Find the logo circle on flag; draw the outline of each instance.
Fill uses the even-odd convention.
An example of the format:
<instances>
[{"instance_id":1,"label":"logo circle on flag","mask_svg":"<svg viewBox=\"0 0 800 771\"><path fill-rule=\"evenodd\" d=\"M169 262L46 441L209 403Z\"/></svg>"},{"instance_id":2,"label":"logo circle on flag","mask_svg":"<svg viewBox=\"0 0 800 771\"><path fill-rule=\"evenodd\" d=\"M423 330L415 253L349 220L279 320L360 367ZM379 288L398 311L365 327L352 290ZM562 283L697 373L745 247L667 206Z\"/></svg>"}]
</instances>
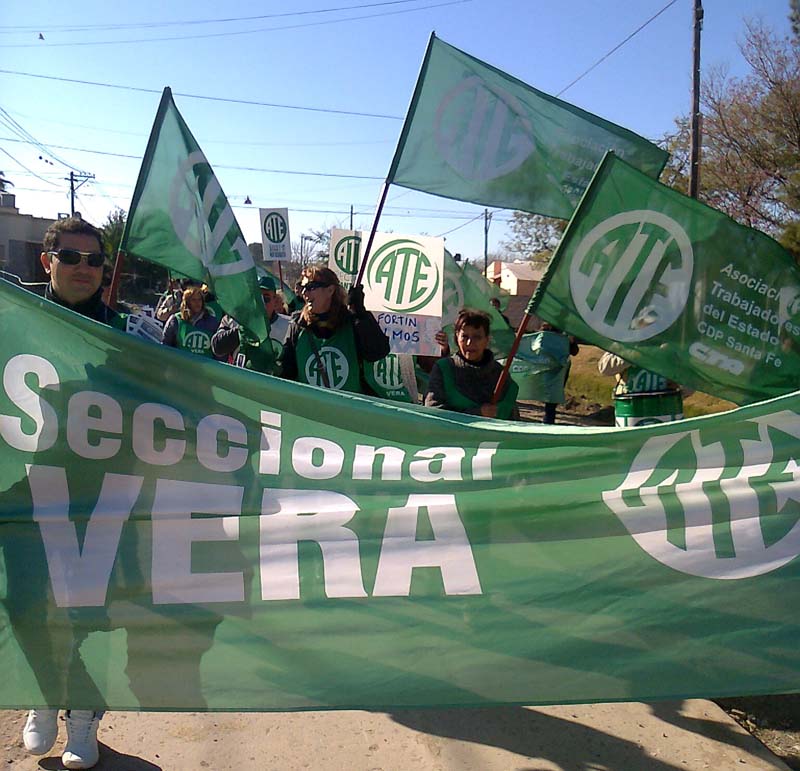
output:
<instances>
[{"instance_id":1,"label":"logo circle on flag","mask_svg":"<svg viewBox=\"0 0 800 771\"><path fill-rule=\"evenodd\" d=\"M503 89L488 83L478 76L468 76L444 96L438 106L434 122L435 141L441 157L459 174L470 181L485 182L508 174L521 166L534 150L533 131L531 122L525 107L517 98Z\"/></svg>"},{"instance_id":2,"label":"logo circle on flag","mask_svg":"<svg viewBox=\"0 0 800 771\"><path fill-rule=\"evenodd\" d=\"M330 388L336 390L341 389L347 381L349 374L349 363L343 352L336 348L324 346L318 350L318 357L312 353L307 359L305 365L305 376L308 383L321 387L325 387L325 381L320 370L320 364L324 367Z\"/></svg>"},{"instance_id":3,"label":"logo circle on flag","mask_svg":"<svg viewBox=\"0 0 800 771\"><path fill-rule=\"evenodd\" d=\"M355 235L342 238L337 244L334 254L335 265L344 273L348 275L357 275L360 257L361 237Z\"/></svg>"},{"instance_id":4,"label":"logo circle on flag","mask_svg":"<svg viewBox=\"0 0 800 771\"><path fill-rule=\"evenodd\" d=\"M265 218L263 224L263 230L266 237L270 242L276 244L280 243L285 239L288 229L286 221L280 213L276 212L271 212Z\"/></svg>"},{"instance_id":5,"label":"logo circle on flag","mask_svg":"<svg viewBox=\"0 0 800 771\"><path fill-rule=\"evenodd\" d=\"M370 257L367 272L367 283L371 290L381 295L386 310L405 313L413 313L425 307L436 296L441 279L438 266L425 254L421 245L414 241L403 239L396 239L385 244Z\"/></svg>"},{"instance_id":6,"label":"logo circle on flag","mask_svg":"<svg viewBox=\"0 0 800 771\"><path fill-rule=\"evenodd\" d=\"M644 442L619 487L602 493L603 501L619 518L641 549L663 564L685 574L714 579L744 579L776 570L800 555L800 469L795 454L800 433L800 415L786 410L739 423L742 429L738 443L724 442L697 429L654 437Z\"/></svg>"},{"instance_id":7,"label":"logo circle on flag","mask_svg":"<svg viewBox=\"0 0 800 771\"><path fill-rule=\"evenodd\" d=\"M596 332L615 341L638 342L651 338L669 328L682 313L689 297L693 268L693 249L688 235L676 221L662 213L650 210L634 210L617 214L599 223L584 236L574 252L570 266L569 281L573 302L582 319Z\"/></svg>"}]
</instances>

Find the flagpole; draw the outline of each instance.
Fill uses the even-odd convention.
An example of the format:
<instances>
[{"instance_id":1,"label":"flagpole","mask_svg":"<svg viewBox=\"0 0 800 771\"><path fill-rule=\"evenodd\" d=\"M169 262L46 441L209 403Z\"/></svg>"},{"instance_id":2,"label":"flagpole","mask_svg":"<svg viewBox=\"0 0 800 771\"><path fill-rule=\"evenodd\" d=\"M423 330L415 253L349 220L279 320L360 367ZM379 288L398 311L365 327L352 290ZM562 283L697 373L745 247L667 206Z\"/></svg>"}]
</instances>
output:
<instances>
[{"instance_id":1,"label":"flagpole","mask_svg":"<svg viewBox=\"0 0 800 771\"><path fill-rule=\"evenodd\" d=\"M115 310L117 306L117 298L119 283L125 256L125 252L118 249L113 269L111 283L109 287L108 302L108 306L113 310Z\"/></svg>"},{"instance_id":2,"label":"flagpole","mask_svg":"<svg viewBox=\"0 0 800 771\"><path fill-rule=\"evenodd\" d=\"M491 404L496 404L499 400L502 392L509 377L509 373L512 362L517 352L531 316L526 310L517 330L514 341L507 357L502 371L499 377L491 400Z\"/></svg>"},{"instance_id":3,"label":"flagpole","mask_svg":"<svg viewBox=\"0 0 800 771\"><path fill-rule=\"evenodd\" d=\"M387 177L383 184L366 248L361 257L361 262L354 286L362 284L363 277L377 230L379 220L385 203L389 188L396 173L404 146L409 132L412 119L416 109L435 38L435 32L432 32L429 39L409 106Z\"/></svg>"}]
</instances>

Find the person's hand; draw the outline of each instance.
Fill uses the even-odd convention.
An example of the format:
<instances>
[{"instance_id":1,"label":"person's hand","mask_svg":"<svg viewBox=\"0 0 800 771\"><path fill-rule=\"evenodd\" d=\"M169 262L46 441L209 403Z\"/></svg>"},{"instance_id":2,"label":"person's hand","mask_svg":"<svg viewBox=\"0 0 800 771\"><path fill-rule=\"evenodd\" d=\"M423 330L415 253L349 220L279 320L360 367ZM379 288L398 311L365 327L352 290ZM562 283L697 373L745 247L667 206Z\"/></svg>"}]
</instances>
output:
<instances>
[{"instance_id":1,"label":"person's hand","mask_svg":"<svg viewBox=\"0 0 800 771\"><path fill-rule=\"evenodd\" d=\"M443 330L440 330L435 333L435 339L436 343L440 346L441 350L441 355L445 356L449 355L449 343L447 335Z\"/></svg>"},{"instance_id":2,"label":"person's hand","mask_svg":"<svg viewBox=\"0 0 800 771\"><path fill-rule=\"evenodd\" d=\"M348 291L348 305L355 315L360 316L366 312L365 307L365 297L362 283L354 286Z\"/></svg>"},{"instance_id":3,"label":"person's hand","mask_svg":"<svg viewBox=\"0 0 800 771\"><path fill-rule=\"evenodd\" d=\"M480 410L480 414L484 417L495 418L497 415L497 404L486 403L481 405Z\"/></svg>"}]
</instances>

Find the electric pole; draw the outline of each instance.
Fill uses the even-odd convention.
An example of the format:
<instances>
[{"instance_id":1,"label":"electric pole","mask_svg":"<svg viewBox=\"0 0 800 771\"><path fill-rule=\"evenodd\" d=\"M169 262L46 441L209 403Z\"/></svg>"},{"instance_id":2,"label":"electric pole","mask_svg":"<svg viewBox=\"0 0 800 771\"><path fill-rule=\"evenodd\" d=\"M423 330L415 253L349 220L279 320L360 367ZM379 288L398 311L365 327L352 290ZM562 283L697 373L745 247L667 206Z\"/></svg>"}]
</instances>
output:
<instances>
[{"instance_id":1,"label":"electric pole","mask_svg":"<svg viewBox=\"0 0 800 771\"><path fill-rule=\"evenodd\" d=\"M488 209L485 209L484 216L484 275L488 280L488 234L492 216L488 211Z\"/></svg>"},{"instance_id":2,"label":"electric pole","mask_svg":"<svg viewBox=\"0 0 800 771\"><path fill-rule=\"evenodd\" d=\"M699 183L701 135L700 117L700 44L703 16L702 0L694 0L694 33L693 56L693 81L691 127L690 165L689 196L697 199Z\"/></svg>"},{"instance_id":3,"label":"electric pole","mask_svg":"<svg viewBox=\"0 0 800 771\"><path fill-rule=\"evenodd\" d=\"M75 216L75 192L87 181L95 178L95 175L81 172L75 172L71 171L68 181L70 182L70 192L71 206L70 208L71 216ZM76 180L78 184L76 186Z\"/></svg>"}]
</instances>

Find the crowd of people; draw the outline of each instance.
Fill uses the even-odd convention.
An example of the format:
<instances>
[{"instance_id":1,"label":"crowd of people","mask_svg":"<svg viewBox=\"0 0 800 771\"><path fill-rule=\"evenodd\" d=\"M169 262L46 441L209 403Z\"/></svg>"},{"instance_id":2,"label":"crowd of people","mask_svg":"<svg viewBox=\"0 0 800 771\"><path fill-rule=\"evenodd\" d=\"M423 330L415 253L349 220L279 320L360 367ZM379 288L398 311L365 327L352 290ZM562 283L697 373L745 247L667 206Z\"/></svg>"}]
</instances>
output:
<instances>
[{"instance_id":1,"label":"crowd of people","mask_svg":"<svg viewBox=\"0 0 800 771\"><path fill-rule=\"evenodd\" d=\"M260 277L258 286L271 335L265 340L254 339L236 319L223 313L209 286L188 280L173 281L155 309L155 318L163 324L161 344L258 372L324 388L376 396L374 366L391 355L389 342L372 313L365 308L363 287L356 286L345 292L336 273L323 266L305 267L296 290L304 305L290 317L278 287L270 275ZM436 335L441 355L428 361L426 386L420 390L424 406L491 418L519 420L517 383L509 377L496 395L503 368L491 350L490 317L481 311L462 309L454 324L454 351L444 330ZM45 233L41 262L49 278L45 298L103 324L130 331L130 323L103 301L103 271L106 261L100 232L78 217L57 220ZM680 411L680 388L609 354L601 362L601 372L617 375L619 401L643 395L648 389L663 397L659 408L678 418ZM99 706L95 709L66 710L67 741L61 761L67 769L89 769L98 762L97 730L104 713ZM558 363L553 368L553 387L545 398L545 423L555 422L555 405L562 401L569 357L578 347L559 330L542 329L532 343ZM23 731L24 745L31 754L42 755L52 748L58 734L58 709L30 709ZM35 672L44 694L53 693L51 672ZM397 393L417 395L416 384ZM52 703L64 702L55 695Z\"/></svg>"}]
</instances>

